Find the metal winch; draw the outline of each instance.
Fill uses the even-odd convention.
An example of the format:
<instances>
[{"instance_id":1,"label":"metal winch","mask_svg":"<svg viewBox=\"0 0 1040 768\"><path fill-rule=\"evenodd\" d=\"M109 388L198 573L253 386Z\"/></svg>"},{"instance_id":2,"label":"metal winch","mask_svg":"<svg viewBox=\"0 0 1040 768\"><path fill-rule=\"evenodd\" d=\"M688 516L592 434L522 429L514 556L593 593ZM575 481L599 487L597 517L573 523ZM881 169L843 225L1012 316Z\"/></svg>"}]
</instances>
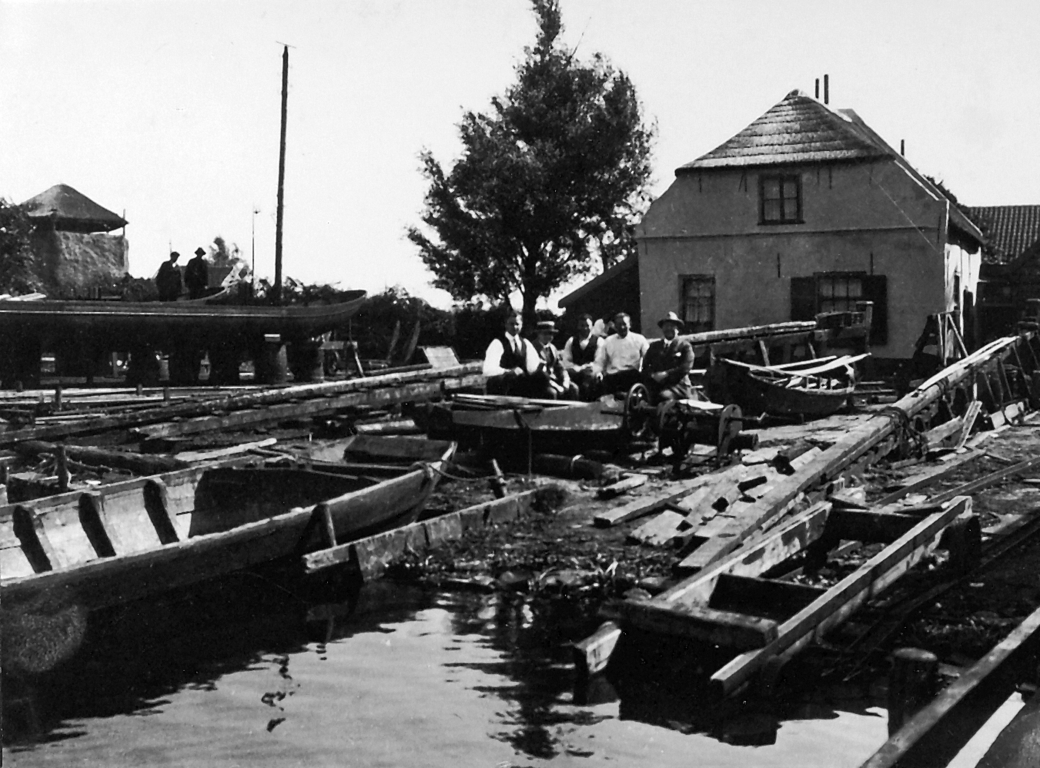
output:
<instances>
[{"instance_id":1,"label":"metal winch","mask_svg":"<svg viewBox=\"0 0 1040 768\"><path fill-rule=\"evenodd\" d=\"M758 434L741 432L744 422L741 410L738 405L726 405L689 399L664 401L656 405L652 403L648 388L643 384L636 384L627 393L624 405L623 428L630 439L641 440L656 436L660 449L670 448L676 465L684 459L693 445L715 446L714 460L726 459L736 450L753 450L758 445Z\"/></svg>"}]
</instances>

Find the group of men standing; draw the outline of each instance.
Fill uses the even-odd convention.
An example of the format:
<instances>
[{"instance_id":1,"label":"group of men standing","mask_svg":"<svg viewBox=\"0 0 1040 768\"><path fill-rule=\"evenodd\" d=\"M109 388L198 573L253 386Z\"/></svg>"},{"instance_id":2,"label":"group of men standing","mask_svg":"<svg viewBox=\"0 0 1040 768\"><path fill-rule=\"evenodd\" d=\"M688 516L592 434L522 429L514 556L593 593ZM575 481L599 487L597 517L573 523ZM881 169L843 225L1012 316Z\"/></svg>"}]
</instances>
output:
<instances>
[{"instance_id":1,"label":"group of men standing","mask_svg":"<svg viewBox=\"0 0 1040 768\"><path fill-rule=\"evenodd\" d=\"M200 247L195 250L195 255L184 267L183 282L181 272L176 263L181 255L177 251L171 252L169 259L161 265L155 279L160 301L173 301L178 299L186 286L190 299L200 298L205 292L208 286L208 265L205 257L207 252Z\"/></svg>"},{"instance_id":2,"label":"group of men standing","mask_svg":"<svg viewBox=\"0 0 1040 768\"><path fill-rule=\"evenodd\" d=\"M504 332L490 342L486 352L483 367L488 393L550 399L592 400L601 395L626 391L638 382L645 384L655 402L693 397L693 391L689 376L694 360L692 346L678 335L685 325L673 311L658 322L663 338L650 342L642 335L631 330L631 318L622 311L613 319L613 333L603 337L594 332L593 318L587 314L580 316L576 334L568 339L561 353L552 343L556 330L552 320L537 322L534 338L530 340L521 335L522 319L513 312L506 318Z\"/></svg>"}]
</instances>

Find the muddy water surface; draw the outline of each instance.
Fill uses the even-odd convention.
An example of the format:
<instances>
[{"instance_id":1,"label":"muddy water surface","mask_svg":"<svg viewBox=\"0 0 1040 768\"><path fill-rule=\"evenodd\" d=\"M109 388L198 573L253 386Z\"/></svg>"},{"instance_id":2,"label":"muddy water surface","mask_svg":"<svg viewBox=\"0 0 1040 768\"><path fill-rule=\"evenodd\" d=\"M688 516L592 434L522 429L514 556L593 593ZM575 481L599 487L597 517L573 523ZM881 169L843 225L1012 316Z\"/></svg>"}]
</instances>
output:
<instances>
[{"instance_id":1,"label":"muddy water surface","mask_svg":"<svg viewBox=\"0 0 1040 768\"><path fill-rule=\"evenodd\" d=\"M605 683L577 693L590 704L578 706L566 641L582 637L597 622L572 606L529 602L518 596L435 593L388 584L368 585L355 602L304 602L280 590L260 591L246 599L240 584L209 598L124 612L109 619L107 632L96 633L71 667L34 684L4 682L5 716L21 733L4 747L4 766L308 766L536 766L540 765L773 766L858 766L885 740L885 712L864 699L805 701L784 711L762 739L761 714L750 715L753 746L737 746L726 735L700 733L641 702L636 717Z\"/></svg>"}]
</instances>

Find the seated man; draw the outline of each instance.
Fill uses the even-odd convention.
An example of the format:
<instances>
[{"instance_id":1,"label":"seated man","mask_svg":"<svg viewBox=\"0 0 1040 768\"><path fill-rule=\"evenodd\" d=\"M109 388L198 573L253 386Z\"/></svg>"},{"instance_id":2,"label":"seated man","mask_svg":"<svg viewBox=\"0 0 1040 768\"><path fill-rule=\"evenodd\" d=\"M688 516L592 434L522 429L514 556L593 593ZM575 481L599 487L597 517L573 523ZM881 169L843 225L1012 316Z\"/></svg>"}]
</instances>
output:
<instances>
[{"instance_id":1,"label":"seated man","mask_svg":"<svg viewBox=\"0 0 1040 768\"><path fill-rule=\"evenodd\" d=\"M674 312L670 312L658 322L664 338L651 342L642 362L643 381L650 393L652 402L657 403L668 400L687 399L693 397L693 390L689 375L694 362L694 355L692 347L689 342L678 337L678 333L683 327L683 322Z\"/></svg>"},{"instance_id":2,"label":"seated man","mask_svg":"<svg viewBox=\"0 0 1040 768\"><path fill-rule=\"evenodd\" d=\"M596 395L596 385L594 369L594 361L601 338L593 332L593 321L591 315L584 314L579 317L577 333L566 342L562 354L562 362L572 381L577 386L581 400L593 400Z\"/></svg>"},{"instance_id":3,"label":"seated man","mask_svg":"<svg viewBox=\"0 0 1040 768\"><path fill-rule=\"evenodd\" d=\"M626 391L634 384L641 380L640 372L642 359L648 347L648 342L644 336L630 330L630 316L624 312L616 314L614 321L615 332L598 344L593 368L597 382L602 384L601 391L608 393Z\"/></svg>"},{"instance_id":4,"label":"seated man","mask_svg":"<svg viewBox=\"0 0 1040 768\"><path fill-rule=\"evenodd\" d=\"M483 373L486 378L486 390L488 394L496 394L528 397L532 388L532 375L538 368L540 360L532 343L521 336L522 318L513 311L506 317L504 333L492 340L486 351L483 366Z\"/></svg>"},{"instance_id":5,"label":"seated man","mask_svg":"<svg viewBox=\"0 0 1040 768\"><path fill-rule=\"evenodd\" d=\"M569 375L562 362L560 354L551 342L556 330L552 320L537 322L534 346L541 361L532 381L532 396L541 398L577 400L578 388L570 379Z\"/></svg>"}]
</instances>

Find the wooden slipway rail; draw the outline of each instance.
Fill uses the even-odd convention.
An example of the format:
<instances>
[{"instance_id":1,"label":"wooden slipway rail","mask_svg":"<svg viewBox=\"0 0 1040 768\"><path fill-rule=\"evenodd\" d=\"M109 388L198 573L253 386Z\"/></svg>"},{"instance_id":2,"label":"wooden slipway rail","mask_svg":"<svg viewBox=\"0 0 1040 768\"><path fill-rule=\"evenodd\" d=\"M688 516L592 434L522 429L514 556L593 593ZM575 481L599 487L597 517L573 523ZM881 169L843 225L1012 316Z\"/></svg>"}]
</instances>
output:
<instances>
[{"instance_id":1,"label":"wooden slipway rail","mask_svg":"<svg viewBox=\"0 0 1040 768\"><path fill-rule=\"evenodd\" d=\"M7 446L26 440L52 440L77 435L95 434L109 430L136 428L163 422L226 414L209 422L199 421L194 431L245 426L268 421L330 412L343 407L436 398L449 391L482 384L481 364L477 362L453 367L365 377L348 380L274 388L174 404L130 412L89 416L64 423L0 432L0 446ZM253 408L249 417L230 418L232 412L246 411ZM263 411L278 407L266 417Z\"/></svg>"},{"instance_id":2,"label":"wooden slipway rail","mask_svg":"<svg viewBox=\"0 0 1040 768\"><path fill-rule=\"evenodd\" d=\"M980 400L992 427L1023 414L1028 407L1036 407L1040 381L1040 358L1035 329L991 342L922 383L917 389L860 424L745 508L722 529L682 560L681 568L694 575L652 600L625 602L620 611L622 626L609 622L575 647L574 659L579 674L592 674L605 669L624 626L719 641L709 633L729 627L725 635L736 648L755 649L756 659L737 670L721 669L717 682L726 694L747 683L751 672L761 669L768 660L767 648L777 660L798 650L820 629L832 626L831 609L812 618L798 613L797 641L781 647L775 642L785 625L771 627L739 612L726 616L705 605L704 593L715 586L710 577L721 569L737 568L728 575L754 578L816 541L830 513L814 506L785 520L809 496L820 493L842 477L897 451L905 455L928 449L924 434L932 426L959 419L964 423ZM917 561L916 544L896 557L903 562ZM850 589L845 601L858 605L863 591ZM844 617L850 612L841 605L842 598L830 596L839 602L830 604ZM743 544L756 536L751 547ZM771 528L763 540L762 529ZM944 524L953 519L946 514Z\"/></svg>"}]
</instances>

